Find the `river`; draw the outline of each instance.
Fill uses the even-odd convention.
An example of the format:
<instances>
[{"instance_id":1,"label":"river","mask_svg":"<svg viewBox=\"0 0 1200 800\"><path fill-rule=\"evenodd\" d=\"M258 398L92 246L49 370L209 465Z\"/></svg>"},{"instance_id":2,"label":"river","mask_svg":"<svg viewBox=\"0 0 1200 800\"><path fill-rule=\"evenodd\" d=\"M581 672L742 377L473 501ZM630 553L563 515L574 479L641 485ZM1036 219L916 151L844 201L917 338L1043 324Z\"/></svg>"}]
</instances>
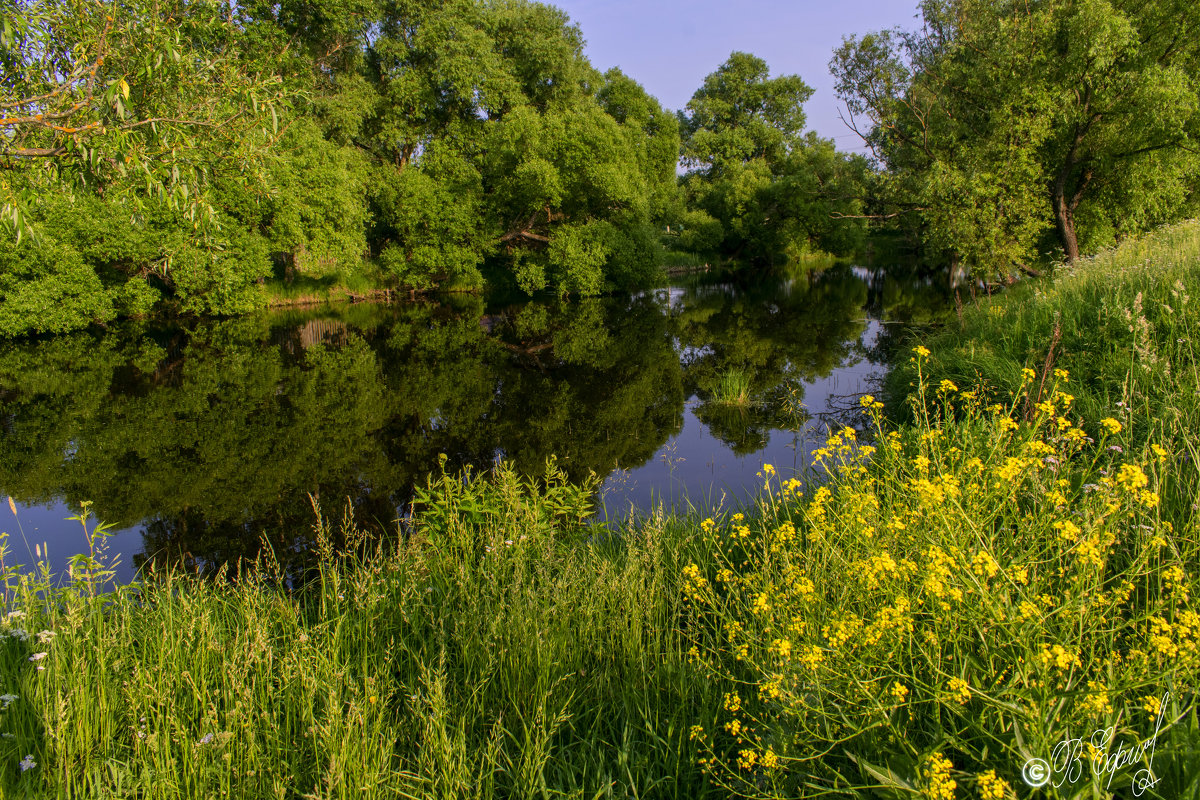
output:
<instances>
[{"instance_id":1,"label":"river","mask_svg":"<svg viewBox=\"0 0 1200 800\"><path fill-rule=\"evenodd\" d=\"M83 500L109 527L106 558L118 560L116 580L130 581L151 562L205 571L255 555L265 540L284 562L301 563L308 555L314 517L310 496L336 517L350 504L359 525L393 535L413 493L445 454L448 469L485 469L504 458L526 473L539 474L551 455L572 478L598 475L597 520L645 512L658 503L701 508L744 501L758 489L766 462L782 477L805 470L828 425L846 422L860 394L874 389L906 327L934 323L946 306L940 291L928 280L890 270L837 266L821 270L747 279L703 275L674 280L670 286L629 296L501 303L467 295L401 305L360 305L272 313L217 321L121 324L104 330L0 344L0 494L14 501L0 505L0 530L9 532L7 563L33 564L41 551L60 574L71 556L89 549L76 515ZM745 403L722 403L721 386L739 385Z\"/></svg>"}]
</instances>

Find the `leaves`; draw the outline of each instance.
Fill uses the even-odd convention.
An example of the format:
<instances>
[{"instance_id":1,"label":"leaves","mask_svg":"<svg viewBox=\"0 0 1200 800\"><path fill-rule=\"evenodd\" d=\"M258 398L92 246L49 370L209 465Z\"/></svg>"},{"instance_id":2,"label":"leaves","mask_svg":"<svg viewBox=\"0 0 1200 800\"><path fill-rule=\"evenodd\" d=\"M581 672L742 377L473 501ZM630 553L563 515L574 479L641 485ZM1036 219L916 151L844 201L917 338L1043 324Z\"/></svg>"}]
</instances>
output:
<instances>
[{"instance_id":1,"label":"leaves","mask_svg":"<svg viewBox=\"0 0 1200 800\"><path fill-rule=\"evenodd\" d=\"M1200 174L1200 162L1186 144L1200 122L1199 48L1200 14L1193 4L1169 3L1129 7L1100 0L1065 3L993 3L980 0L927 0L921 5L926 27L915 33L888 31L847 40L831 62L839 92L852 114L868 117L861 134L889 175L882 185L884 202L895 212L913 215L930 250L958 260L982 278L1002 274L1046 254L1046 240L1055 234L1067 259L1121 237L1190 213L1182 186Z\"/></svg>"}]
</instances>

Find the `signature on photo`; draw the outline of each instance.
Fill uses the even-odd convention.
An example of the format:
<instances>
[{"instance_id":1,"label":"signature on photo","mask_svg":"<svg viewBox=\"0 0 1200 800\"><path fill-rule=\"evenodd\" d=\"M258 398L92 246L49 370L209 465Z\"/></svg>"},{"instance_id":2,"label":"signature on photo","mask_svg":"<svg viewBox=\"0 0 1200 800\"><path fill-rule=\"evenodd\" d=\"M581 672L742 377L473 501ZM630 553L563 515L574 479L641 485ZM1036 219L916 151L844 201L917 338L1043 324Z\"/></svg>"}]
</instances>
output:
<instances>
[{"instance_id":1,"label":"signature on photo","mask_svg":"<svg viewBox=\"0 0 1200 800\"><path fill-rule=\"evenodd\" d=\"M1126 766L1140 764L1145 758L1145 766L1135 773L1131 783L1133 796L1138 797L1157 784L1159 779L1153 773L1153 763L1157 739L1170 695L1167 691L1158 704L1154 733L1148 738L1130 743L1125 741L1115 742L1116 727L1095 730L1089 737L1065 738L1055 745L1049 761L1034 756L1023 765L1022 777L1029 786L1036 788L1052 783L1056 789L1065 784L1075 784L1085 774L1084 757L1091 761L1091 769L1097 778L1105 781L1105 789L1109 789L1117 772ZM1089 751L1084 755L1085 743Z\"/></svg>"}]
</instances>

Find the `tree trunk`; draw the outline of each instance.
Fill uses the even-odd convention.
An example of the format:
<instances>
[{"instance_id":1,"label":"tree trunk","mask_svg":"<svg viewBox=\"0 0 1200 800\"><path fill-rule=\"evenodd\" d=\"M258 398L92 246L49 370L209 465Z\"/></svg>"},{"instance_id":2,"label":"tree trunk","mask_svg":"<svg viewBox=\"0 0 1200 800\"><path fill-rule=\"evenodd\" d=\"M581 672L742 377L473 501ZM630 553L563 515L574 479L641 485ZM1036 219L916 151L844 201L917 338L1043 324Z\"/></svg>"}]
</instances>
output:
<instances>
[{"instance_id":1,"label":"tree trunk","mask_svg":"<svg viewBox=\"0 0 1200 800\"><path fill-rule=\"evenodd\" d=\"M1068 263L1072 263L1079 259L1079 250L1075 224L1074 207L1075 203L1069 203L1065 195L1065 176L1057 181L1054 189L1053 202L1054 210L1058 232Z\"/></svg>"}]
</instances>

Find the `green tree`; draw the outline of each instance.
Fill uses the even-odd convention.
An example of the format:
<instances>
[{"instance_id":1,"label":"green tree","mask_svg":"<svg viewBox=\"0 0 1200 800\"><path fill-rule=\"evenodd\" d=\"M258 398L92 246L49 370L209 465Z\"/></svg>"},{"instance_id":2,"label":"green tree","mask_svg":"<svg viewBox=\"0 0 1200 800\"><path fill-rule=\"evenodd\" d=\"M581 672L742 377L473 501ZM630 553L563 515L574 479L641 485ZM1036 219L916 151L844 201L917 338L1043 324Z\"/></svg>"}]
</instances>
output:
<instances>
[{"instance_id":1,"label":"green tree","mask_svg":"<svg viewBox=\"0 0 1200 800\"><path fill-rule=\"evenodd\" d=\"M240 313L262 304L257 282L269 272L265 239L222 207L232 185L245 195L261 194L269 149L276 141L287 95L278 73L278 51L248 46L247 27L254 23L239 6L205 0L125 0L106 4L81 0L0 1L0 161L0 316L7 336L78 327L119 314L145 314L166 294L183 310L204 313Z\"/></svg>"},{"instance_id":2,"label":"green tree","mask_svg":"<svg viewBox=\"0 0 1200 800\"><path fill-rule=\"evenodd\" d=\"M37 191L73 191L90 188L107 193L133 190L165 196L192 219L211 219L212 211L201 191L214 171L221 168L252 169L269 141L282 99L278 77L264 69L271 54L248 52L242 45L243 18L236 6L210 0L125 0L108 4L81 0L4 0L0 5L0 155L11 167L0 173L0 197L4 219L21 234L20 220ZM47 163L47 169L34 169L36 162Z\"/></svg>"},{"instance_id":3,"label":"green tree","mask_svg":"<svg viewBox=\"0 0 1200 800\"><path fill-rule=\"evenodd\" d=\"M790 258L815 249L844 252L854 247L860 225L834 219L859 216L859 186L866 172L862 160L837 153L831 141L803 133L806 119L802 107L813 91L795 74L771 78L765 61L737 51L704 81L679 117L683 134L682 161L692 169L682 182L689 209L682 217L684 245L696 248L714 247L734 256L761 263Z\"/></svg>"},{"instance_id":4,"label":"green tree","mask_svg":"<svg viewBox=\"0 0 1200 800\"><path fill-rule=\"evenodd\" d=\"M1185 214L1200 166L1192 143L1200 120L1200 45L1200 8L1189 2L1138 3L1119 0L926 0L920 5L925 24L919 32L888 31L846 40L831 62L839 93L852 113L868 120L863 136L889 174L882 185L890 212L919 214L928 243L980 273L1005 272L1037 256L1039 243L1052 232L1068 261L1077 258L1082 250Z\"/></svg>"},{"instance_id":5,"label":"green tree","mask_svg":"<svg viewBox=\"0 0 1200 800\"><path fill-rule=\"evenodd\" d=\"M364 129L363 147L377 159L375 240L386 271L409 286L481 285L484 267L529 293L550 286L563 293L594 294L612 287L644 284L657 268L658 246L652 231L653 220L673 203L678 134L674 121L636 83L616 71L601 77L582 56L582 36L559 9L525 1L484 4L464 1L436 7L400 4L387 9L380 36L369 45L368 61L379 92L378 110Z\"/></svg>"}]
</instances>

